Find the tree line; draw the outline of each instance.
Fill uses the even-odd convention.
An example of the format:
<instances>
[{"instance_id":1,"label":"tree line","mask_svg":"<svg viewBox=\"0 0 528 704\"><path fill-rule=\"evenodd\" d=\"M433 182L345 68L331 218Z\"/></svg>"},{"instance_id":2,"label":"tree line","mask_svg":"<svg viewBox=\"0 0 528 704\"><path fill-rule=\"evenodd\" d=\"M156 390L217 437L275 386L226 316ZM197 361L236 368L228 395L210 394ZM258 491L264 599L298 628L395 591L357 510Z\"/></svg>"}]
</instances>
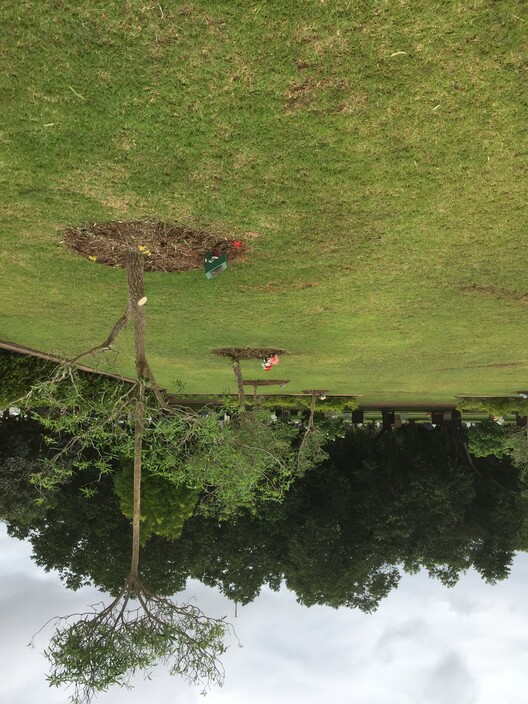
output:
<instances>
[{"instance_id":1,"label":"tree line","mask_svg":"<svg viewBox=\"0 0 528 704\"><path fill-rule=\"evenodd\" d=\"M158 484L149 497L148 480L145 485L144 521L151 527L142 547L142 578L159 594L168 596L182 590L190 577L217 588L241 605L254 600L265 585L277 590L283 582L307 606L318 604L374 611L405 574L423 569L449 587L469 568L473 568L490 584L507 577L515 551L526 548L526 481L508 456L489 455L464 461L462 454L454 453L448 431L425 431L417 427L381 434L370 428L351 430L326 446L327 456L319 465L295 481L281 501L260 501L257 510L243 510L228 520L218 520L217 515L194 514L179 494L173 496ZM127 572L131 543L130 526L121 486L124 468L116 462L113 472L100 477L94 465L59 486L49 506L38 505L38 492L28 479L38 464L43 428L35 421L10 420L0 425L0 433L9 432L9 452L4 444L0 460L0 516L6 521L10 535L31 540L36 562L45 568L57 570L68 587L75 589L90 583L112 594L118 594ZM91 477L98 480L97 493L84 496L81 487Z\"/></svg>"}]
</instances>

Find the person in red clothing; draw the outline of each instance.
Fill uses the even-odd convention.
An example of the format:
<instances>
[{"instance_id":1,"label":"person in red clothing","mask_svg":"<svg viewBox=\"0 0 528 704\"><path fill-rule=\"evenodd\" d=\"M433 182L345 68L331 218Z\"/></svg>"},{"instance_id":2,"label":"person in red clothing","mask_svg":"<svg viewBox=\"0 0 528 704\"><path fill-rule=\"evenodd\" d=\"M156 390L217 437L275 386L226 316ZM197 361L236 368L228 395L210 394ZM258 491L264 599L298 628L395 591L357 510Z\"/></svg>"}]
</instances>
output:
<instances>
[{"instance_id":1,"label":"person in red clothing","mask_svg":"<svg viewBox=\"0 0 528 704\"><path fill-rule=\"evenodd\" d=\"M262 364L263 369L266 371L270 371L272 365L278 365L280 362L279 355L275 353L273 355L264 357Z\"/></svg>"}]
</instances>

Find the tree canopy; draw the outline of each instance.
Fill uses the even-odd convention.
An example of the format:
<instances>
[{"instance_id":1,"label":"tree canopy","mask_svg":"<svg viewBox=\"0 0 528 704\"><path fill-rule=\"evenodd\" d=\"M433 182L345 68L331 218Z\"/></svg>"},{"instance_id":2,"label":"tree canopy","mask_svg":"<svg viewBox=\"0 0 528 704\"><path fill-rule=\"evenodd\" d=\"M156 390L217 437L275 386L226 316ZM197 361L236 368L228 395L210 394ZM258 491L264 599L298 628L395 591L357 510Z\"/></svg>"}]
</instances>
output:
<instances>
[{"instance_id":1,"label":"tree canopy","mask_svg":"<svg viewBox=\"0 0 528 704\"><path fill-rule=\"evenodd\" d=\"M30 481L32 474L38 471L43 454L44 443L42 426L36 421L23 417L11 417L0 420L0 516L5 520L12 520L24 525L29 525L43 514L42 510L38 503L39 493Z\"/></svg>"},{"instance_id":2,"label":"tree canopy","mask_svg":"<svg viewBox=\"0 0 528 704\"><path fill-rule=\"evenodd\" d=\"M142 489L140 535L140 543L143 547L154 534L174 541L180 537L185 521L192 515L199 497L199 491L176 485L164 478L146 471L142 478ZM133 466L131 462L126 462L122 468L115 476L115 490L119 498L121 510L126 517L133 519Z\"/></svg>"},{"instance_id":3,"label":"tree canopy","mask_svg":"<svg viewBox=\"0 0 528 704\"><path fill-rule=\"evenodd\" d=\"M509 429L494 422L490 419L471 428L468 433L468 443L469 451L476 457L484 457L492 455L499 458L511 455L511 441L512 433Z\"/></svg>"},{"instance_id":4,"label":"tree canopy","mask_svg":"<svg viewBox=\"0 0 528 704\"><path fill-rule=\"evenodd\" d=\"M475 458L473 467L451 452L446 432L408 429L383 434L360 428L329 444L325 462L294 482L282 501L260 503L256 514L246 510L230 520L220 521L207 515L195 515L186 521L180 539L171 542L153 534L142 550L143 576L162 595L182 590L188 576L217 587L239 604L253 601L265 584L276 590L284 581L302 603L359 608L367 612L374 610L400 580L402 573L424 569L449 587L471 566L491 583L507 577L514 551L526 545L526 508L523 478L508 458ZM105 475L99 482L96 496L85 498L73 484L60 488L60 499L28 528L22 521L10 521L9 531L31 539L38 562L49 569L58 569L70 587L90 581L117 595L126 574L130 537L114 491L112 477Z\"/></svg>"},{"instance_id":5,"label":"tree canopy","mask_svg":"<svg viewBox=\"0 0 528 704\"><path fill-rule=\"evenodd\" d=\"M26 394L33 384L49 377L50 373L54 366L52 363L36 357L0 349L0 409L4 408Z\"/></svg>"}]
</instances>

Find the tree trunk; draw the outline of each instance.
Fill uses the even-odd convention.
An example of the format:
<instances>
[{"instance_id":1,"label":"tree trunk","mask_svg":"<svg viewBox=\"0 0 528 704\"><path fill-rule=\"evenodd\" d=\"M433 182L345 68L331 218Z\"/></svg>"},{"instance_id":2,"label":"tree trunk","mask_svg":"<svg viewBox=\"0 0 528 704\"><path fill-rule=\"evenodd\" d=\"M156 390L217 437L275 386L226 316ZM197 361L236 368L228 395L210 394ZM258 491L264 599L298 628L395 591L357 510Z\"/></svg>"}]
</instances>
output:
<instances>
[{"instance_id":1,"label":"tree trunk","mask_svg":"<svg viewBox=\"0 0 528 704\"><path fill-rule=\"evenodd\" d=\"M142 445L145 421L145 378L147 366L145 339L145 311L144 306L138 306L138 302L144 295L144 263L143 256L137 252L129 252L127 256L127 270L129 306L134 316L135 348L135 363L138 382L138 390L135 417L134 466L133 530L131 573L137 580L139 572L141 480L142 466Z\"/></svg>"},{"instance_id":2,"label":"tree trunk","mask_svg":"<svg viewBox=\"0 0 528 704\"><path fill-rule=\"evenodd\" d=\"M140 380L138 386L138 393L135 417L134 465L134 476L133 480L134 484L133 505L133 531L132 548L131 573L137 580L139 576L140 525L141 478L142 468L142 445L144 426L144 381Z\"/></svg>"},{"instance_id":3,"label":"tree trunk","mask_svg":"<svg viewBox=\"0 0 528 704\"><path fill-rule=\"evenodd\" d=\"M144 306L138 306L138 301L144 297L144 264L143 255L137 252L130 252L128 256L127 266L128 280L129 304L133 312L135 325L135 358L136 372L138 381L145 379L146 375L147 365L145 341L145 310Z\"/></svg>"},{"instance_id":4,"label":"tree trunk","mask_svg":"<svg viewBox=\"0 0 528 704\"><path fill-rule=\"evenodd\" d=\"M311 408L308 426L309 431L313 430L314 425L315 403L315 394L312 394L311 404Z\"/></svg>"},{"instance_id":5,"label":"tree trunk","mask_svg":"<svg viewBox=\"0 0 528 704\"><path fill-rule=\"evenodd\" d=\"M239 405L242 411L245 410L245 397L242 374L240 364L238 358L233 358L232 362L233 364L233 369L237 383L238 389L238 393Z\"/></svg>"},{"instance_id":6,"label":"tree trunk","mask_svg":"<svg viewBox=\"0 0 528 704\"><path fill-rule=\"evenodd\" d=\"M128 289L129 303L137 303L144 295L144 262L143 255L137 251L131 251L127 252L126 257L127 281Z\"/></svg>"}]
</instances>

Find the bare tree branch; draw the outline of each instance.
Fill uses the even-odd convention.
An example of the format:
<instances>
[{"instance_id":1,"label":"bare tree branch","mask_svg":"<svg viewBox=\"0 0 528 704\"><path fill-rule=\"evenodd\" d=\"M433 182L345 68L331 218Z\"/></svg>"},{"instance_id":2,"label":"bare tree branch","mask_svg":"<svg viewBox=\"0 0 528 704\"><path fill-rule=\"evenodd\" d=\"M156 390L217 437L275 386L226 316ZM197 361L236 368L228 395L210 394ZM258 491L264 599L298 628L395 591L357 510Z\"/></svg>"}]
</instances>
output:
<instances>
[{"instance_id":1,"label":"bare tree branch","mask_svg":"<svg viewBox=\"0 0 528 704\"><path fill-rule=\"evenodd\" d=\"M90 355L94 356L102 352L112 349L112 346L121 332L127 327L131 319L131 306L128 304L124 314L118 319L107 338L100 344L88 350L81 353L67 362L70 366L74 366L83 358Z\"/></svg>"}]
</instances>

